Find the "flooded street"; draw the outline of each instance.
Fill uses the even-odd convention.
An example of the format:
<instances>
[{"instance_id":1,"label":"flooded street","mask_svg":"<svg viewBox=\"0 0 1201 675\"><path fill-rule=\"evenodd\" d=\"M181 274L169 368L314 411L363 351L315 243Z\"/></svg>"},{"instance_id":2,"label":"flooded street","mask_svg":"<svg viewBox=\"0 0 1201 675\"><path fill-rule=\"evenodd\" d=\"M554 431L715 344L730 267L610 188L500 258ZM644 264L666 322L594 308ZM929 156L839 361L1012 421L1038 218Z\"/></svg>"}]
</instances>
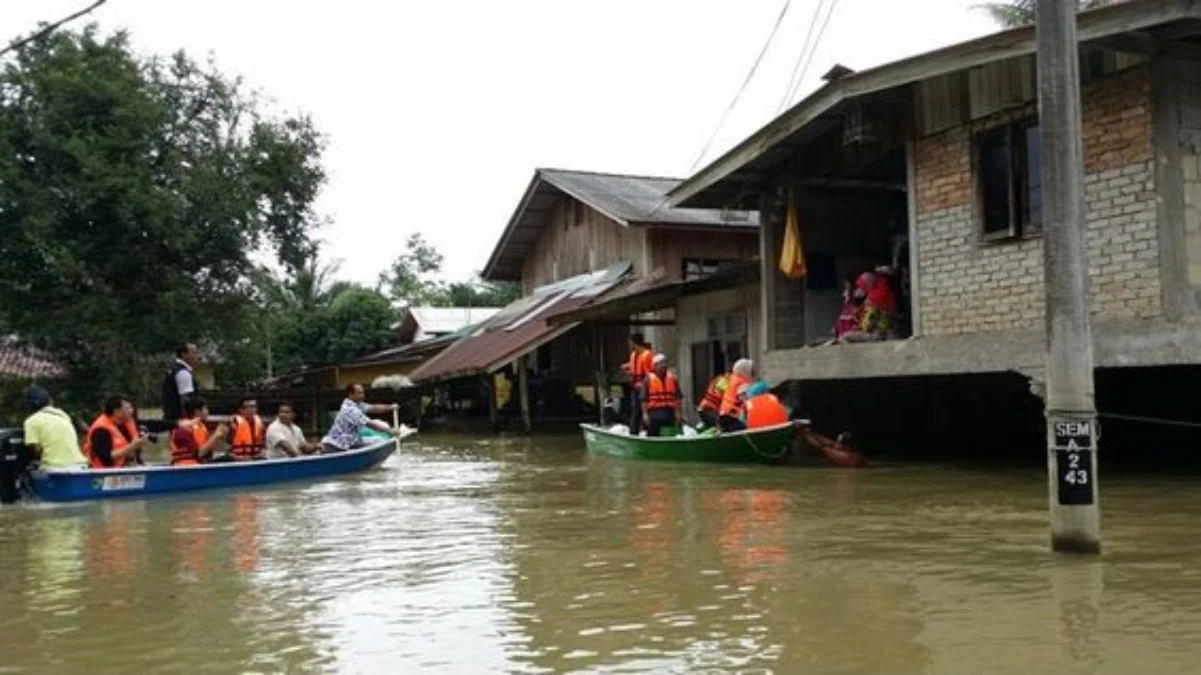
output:
<instances>
[{"instance_id":1,"label":"flooded street","mask_svg":"<svg viewBox=\"0 0 1201 675\"><path fill-rule=\"evenodd\" d=\"M487 672L1064 673L1201 672L1201 502L1198 478L1102 478L1105 554L1101 561L1055 558L1047 550L1045 477L1040 471L896 465L864 471L666 465L587 457L575 435L525 441L427 437L376 471L331 481L271 489L91 505L0 509L0 673L54 673L207 672Z\"/></svg>"}]
</instances>

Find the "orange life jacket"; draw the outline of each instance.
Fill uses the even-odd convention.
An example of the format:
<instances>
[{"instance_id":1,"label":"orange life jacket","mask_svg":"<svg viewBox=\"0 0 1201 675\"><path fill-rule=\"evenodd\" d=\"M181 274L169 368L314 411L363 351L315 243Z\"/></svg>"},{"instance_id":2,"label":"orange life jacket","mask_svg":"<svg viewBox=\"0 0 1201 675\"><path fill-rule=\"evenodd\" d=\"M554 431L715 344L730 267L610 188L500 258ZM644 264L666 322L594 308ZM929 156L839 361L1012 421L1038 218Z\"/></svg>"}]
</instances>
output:
<instances>
[{"instance_id":1,"label":"orange life jacket","mask_svg":"<svg viewBox=\"0 0 1201 675\"><path fill-rule=\"evenodd\" d=\"M252 421L239 416L233 416L232 421L232 431L230 443L230 453L236 461L244 461L262 459L265 454L264 427L260 417L256 414Z\"/></svg>"},{"instance_id":2,"label":"orange life jacket","mask_svg":"<svg viewBox=\"0 0 1201 675\"><path fill-rule=\"evenodd\" d=\"M208 430L203 421L196 419L184 420L179 423L179 427L189 430L194 439L196 444L195 448L181 447L176 445L173 435L170 444L172 465L194 465L200 463L199 451L209 440Z\"/></svg>"},{"instance_id":3,"label":"orange life jacket","mask_svg":"<svg viewBox=\"0 0 1201 675\"><path fill-rule=\"evenodd\" d=\"M727 388L723 396L719 412L719 416L740 417L744 406L744 401L741 396L750 385L750 380L738 374L731 374Z\"/></svg>"},{"instance_id":4,"label":"orange life jacket","mask_svg":"<svg viewBox=\"0 0 1201 675\"><path fill-rule=\"evenodd\" d=\"M127 465L127 457L117 458L115 454L126 447L131 441L137 437L137 430L132 420L126 420L124 424L120 426L113 418L105 414L101 414L94 421L90 427L86 436L83 450L92 469L120 468ZM113 463L111 467L105 465L97 455L93 454L92 447L93 443L92 439L95 432L102 429L108 432L110 436Z\"/></svg>"},{"instance_id":5,"label":"orange life jacket","mask_svg":"<svg viewBox=\"0 0 1201 675\"><path fill-rule=\"evenodd\" d=\"M746 412L746 425L748 429L762 428L779 425L788 422L789 414L787 409L774 394L766 393L752 397L745 402Z\"/></svg>"},{"instance_id":6,"label":"orange life jacket","mask_svg":"<svg viewBox=\"0 0 1201 675\"><path fill-rule=\"evenodd\" d=\"M653 352L648 348L639 347L632 351L629 362L629 371L633 385L637 387L641 386L646 376L653 372Z\"/></svg>"},{"instance_id":7,"label":"orange life jacket","mask_svg":"<svg viewBox=\"0 0 1201 675\"><path fill-rule=\"evenodd\" d=\"M706 391L701 401L698 405L698 410L712 410L716 411L720 410L724 395L729 386L730 380L729 375L723 374L713 378L710 382Z\"/></svg>"},{"instance_id":8,"label":"orange life jacket","mask_svg":"<svg viewBox=\"0 0 1201 675\"><path fill-rule=\"evenodd\" d=\"M665 378L661 378L653 372L648 374L646 379L647 391L646 405L647 409L674 409L678 407L679 395L679 389L677 381L671 374L667 374Z\"/></svg>"}]
</instances>

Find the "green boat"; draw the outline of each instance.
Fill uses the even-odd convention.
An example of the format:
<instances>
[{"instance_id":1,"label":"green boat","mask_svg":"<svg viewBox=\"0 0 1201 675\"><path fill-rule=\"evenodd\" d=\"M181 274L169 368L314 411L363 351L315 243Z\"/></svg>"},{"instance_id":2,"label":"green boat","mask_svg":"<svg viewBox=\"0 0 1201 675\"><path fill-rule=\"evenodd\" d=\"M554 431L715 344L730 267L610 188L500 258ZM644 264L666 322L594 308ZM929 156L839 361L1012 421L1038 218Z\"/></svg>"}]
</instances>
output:
<instances>
[{"instance_id":1,"label":"green boat","mask_svg":"<svg viewBox=\"0 0 1201 675\"><path fill-rule=\"evenodd\" d=\"M768 464L781 462L790 456L804 423L797 421L760 429L709 435L657 437L653 438L614 432L593 424L581 424L588 452L634 459L721 463L751 463Z\"/></svg>"}]
</instances>

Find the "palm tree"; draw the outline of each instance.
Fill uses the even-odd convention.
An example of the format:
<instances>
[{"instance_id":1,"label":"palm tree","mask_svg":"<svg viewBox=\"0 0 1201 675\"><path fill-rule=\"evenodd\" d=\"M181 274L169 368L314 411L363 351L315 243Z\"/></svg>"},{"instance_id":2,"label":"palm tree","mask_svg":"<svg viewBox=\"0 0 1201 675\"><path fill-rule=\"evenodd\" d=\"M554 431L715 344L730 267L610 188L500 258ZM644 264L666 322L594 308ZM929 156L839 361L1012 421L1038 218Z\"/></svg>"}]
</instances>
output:
<instances>
[{"instance_id":1,"label":"palm tree","mask_svg":"<svg viewBox=\"0 0 1201 675\"><path fill-rule=\"evenodd\" d=\"M261 300L267 309L278 311L293 311L308 313L328 307L339 294L354 284L334 279L340 269L340 262L335 262L323 265L314 254L291 275L282 275L265 267L258 268L254 274L253 282Z\"/></svg>"},{"instance_id":2,"label":"palm tree","mask_svg":"<svg viewBox=\"0 0 1201 675\"><path fill-rule=\"evenodd\" d=\"M978 6L986 12L998 23L1004 27L1009 28L1031 24L1035 22L1037 0L1010 0L1006 2L996 2L988 3ZM1123 0L1077 0L1078 10L1084 11L1118 3Z\"/></svg>"}]
</instances>

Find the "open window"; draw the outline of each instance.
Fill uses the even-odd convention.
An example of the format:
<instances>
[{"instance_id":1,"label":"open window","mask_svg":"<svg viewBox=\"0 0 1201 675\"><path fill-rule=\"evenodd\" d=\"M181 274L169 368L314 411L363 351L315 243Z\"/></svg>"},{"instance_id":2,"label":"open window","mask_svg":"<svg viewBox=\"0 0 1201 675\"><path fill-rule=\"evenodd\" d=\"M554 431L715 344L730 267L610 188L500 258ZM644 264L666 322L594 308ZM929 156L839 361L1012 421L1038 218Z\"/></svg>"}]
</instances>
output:
<instances>
[{"instance_id":1,"label":"open window","mask_svg":"<svg viewBox=\"0 0 1201 675\"><path fill-rule=\"evenodd\" d=\"M687 258L682 260L682 279L685 281L691 281L707 277L730 268L736 261L728 259L689 259Z\"/></svg>"},{"instance_id":2,"label":"open window","mask_svg":"<svg viewBox=\"0 0 1201 675\"><path fill-rule=\"evenodd\" d=\"M979 209L982 237L986 242L1025 236L1042 231L1041 143L1037 121L1029 119L993 128L978 134L974 138Z\"/></svg>"}]
</instances>

